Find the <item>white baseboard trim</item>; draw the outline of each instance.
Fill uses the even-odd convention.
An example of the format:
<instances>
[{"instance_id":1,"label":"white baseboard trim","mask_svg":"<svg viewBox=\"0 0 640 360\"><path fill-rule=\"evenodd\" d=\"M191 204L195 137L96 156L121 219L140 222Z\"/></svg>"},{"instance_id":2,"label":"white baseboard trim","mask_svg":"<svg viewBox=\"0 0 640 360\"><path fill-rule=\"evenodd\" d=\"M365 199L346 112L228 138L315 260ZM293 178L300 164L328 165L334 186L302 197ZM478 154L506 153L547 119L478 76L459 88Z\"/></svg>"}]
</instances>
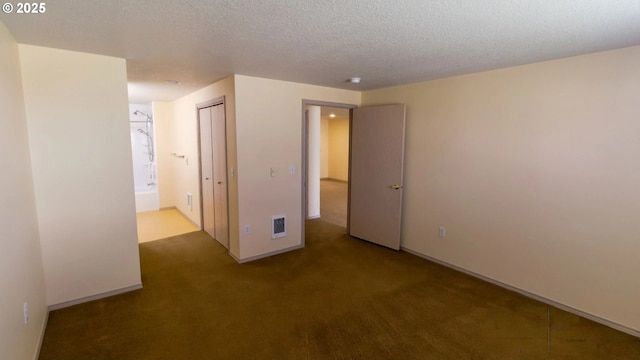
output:
<instances>
[{"instance_id":1,"label":"white baseboard trim","mask_svg":"<svg viewBox=\"0 0 640 360\"><path fill-rule=\"evenodd\" d=\"M48 310L52 311L72 306L91 301L96 300L103 298L121 294L132 291L138 290L143 288L142 284L135 285L119 289L82 298L74 300L64 302L48 306Z\"/></svg>"},{"instance_id":2,"label":"white baseboard trim","mask_svg":"<svg viewBox=\"0 0 640 360\"><path fill-rule=\"evenodd\" d=\"M471 271L432 257L431 257L401 246L401 250L416 256L466 274L501 287L546 304L604 325L636 337L640 337L640 331L611 321L569 306L513 286Z\"/></svg>"},{"instance_id":3,"label":"white baseboard trim","mask_svg":"<svg viewBox=\"0 0 640 360\"><path fill-rule=\"evenodd\" d=\"M38 360L40 355L41 350L47 325L48 324L49 310L47 307L45 310L45 314L43 323L41 329L38 345L35 353L34 360Z\"/></svg>"},{"instance_id":4,"label":"white baseboard trim","mask_svg":"<svg viewBox=\"0 0 640 360\"><path fill-rule=\"evenodd\" d=\"M230 256L236 260L237 262L241 264L268 257L288 252L304 248L304 245L298 245L291 247L271 252L251 257L243 259L239 259L233 254L229 252Z\"/></svg>"},{"instance_id":5,"label":"white baseboard trim","mask_svg":"<svg viewBox=\"0 0 640 360\"><path fill-rule=\"evenodd\" d=\"M316 215L312 216L307 216L307 218L305 219L310 220L317 219L321 218L321 215Z\"/></svg>"}]
</instances>

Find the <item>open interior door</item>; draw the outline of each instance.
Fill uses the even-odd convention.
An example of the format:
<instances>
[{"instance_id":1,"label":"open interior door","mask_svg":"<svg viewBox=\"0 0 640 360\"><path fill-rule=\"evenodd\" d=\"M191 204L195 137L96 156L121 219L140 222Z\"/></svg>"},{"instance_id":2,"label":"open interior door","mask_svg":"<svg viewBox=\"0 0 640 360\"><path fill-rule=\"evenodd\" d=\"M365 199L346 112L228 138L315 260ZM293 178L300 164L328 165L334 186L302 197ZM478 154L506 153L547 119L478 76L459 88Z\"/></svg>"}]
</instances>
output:
<instances>
[{"instance_id":1,"label":"open interior door","mask_svg":"<svg viewBox=\"0 0 640 360\"><path fill-rule=\"evenodd\" d=\"M350 235L373 243L397 250L400 249L402 196L405 123L406 105L387 105L358 108L353 110L351 133L351 150L349 230Z\"/></svg>"}]
</instances>

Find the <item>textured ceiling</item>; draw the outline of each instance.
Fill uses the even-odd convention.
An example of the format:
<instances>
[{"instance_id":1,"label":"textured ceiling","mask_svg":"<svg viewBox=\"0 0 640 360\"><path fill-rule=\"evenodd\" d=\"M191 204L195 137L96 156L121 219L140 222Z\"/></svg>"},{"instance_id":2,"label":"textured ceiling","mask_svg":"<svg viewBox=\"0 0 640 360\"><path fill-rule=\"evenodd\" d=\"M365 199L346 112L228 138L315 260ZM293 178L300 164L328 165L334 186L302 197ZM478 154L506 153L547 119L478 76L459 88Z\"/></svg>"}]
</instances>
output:
<instances>
[{"instance_id":1,"label":"textured ceiling","mask_svg":"<svg viewBox=\"0 0 640 360\"><path fill-rule=\"evenodd\" d=\"M0 19L20 43L30 44L127 58L131 102L147 102L151 100L172 100L233 73L357 90L364 90L409 83L635 45L640 45L640 0L374 0L254 0L222 1L200 0L56 0L47 2L45 14L0 14ZM344 81L353 76L363 77L362 84L351 84ZM175 86L163 83L167 79L179 80L183 84Z\"/></svg>"}]
</instances>

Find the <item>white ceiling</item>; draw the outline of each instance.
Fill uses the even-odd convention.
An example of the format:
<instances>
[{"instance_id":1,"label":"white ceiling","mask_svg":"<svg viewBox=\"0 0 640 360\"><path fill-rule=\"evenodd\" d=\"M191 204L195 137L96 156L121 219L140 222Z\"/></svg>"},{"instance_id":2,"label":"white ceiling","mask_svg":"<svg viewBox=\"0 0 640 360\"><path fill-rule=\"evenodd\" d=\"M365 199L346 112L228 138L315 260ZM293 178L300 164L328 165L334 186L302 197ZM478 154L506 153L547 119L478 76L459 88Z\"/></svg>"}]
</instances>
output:
<instances>
[{"instance_id":1,"label":"white ceiling","mask_svg":"<svg viewBox=\"0 0 640 360\"><path fill-rule=\"evenodd\" d=\"M127 58L131 102L142 103L154 100L171 100L212 83L233 73L355 90L366 90L630 46L640 44L640 0L321 0L248 0L226 1L198 0L54 0L46 2L45 14L0 14L0 19L20 43L30 44ZM344 80L354 76L362 76L362 84L350 84ZM182 85L168 85L163 82L169 79L179 80Z\"/></svg>"}]
</instances>

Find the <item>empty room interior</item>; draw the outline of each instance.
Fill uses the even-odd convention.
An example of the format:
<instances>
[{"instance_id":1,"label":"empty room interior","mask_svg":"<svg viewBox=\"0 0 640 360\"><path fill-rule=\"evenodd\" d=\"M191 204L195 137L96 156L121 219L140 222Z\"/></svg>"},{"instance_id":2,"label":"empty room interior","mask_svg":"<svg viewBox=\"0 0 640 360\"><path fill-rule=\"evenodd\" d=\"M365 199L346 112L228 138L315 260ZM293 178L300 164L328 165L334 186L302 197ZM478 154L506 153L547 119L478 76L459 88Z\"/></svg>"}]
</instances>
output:
<instances>
[{"instance_id":1,"label":"empty room interior","mask_svg":"<svg viewBox=\"0 0 640 360\"><path fill-rule=\"evenodd\" d=\"M333 2L278 1L66 2L4 3L0 18L0 144L1 148L0 255L0 359L640 359L640 64L640 2L634 0L479 2L470 0Z\"/></svg>"}]
</instances>

